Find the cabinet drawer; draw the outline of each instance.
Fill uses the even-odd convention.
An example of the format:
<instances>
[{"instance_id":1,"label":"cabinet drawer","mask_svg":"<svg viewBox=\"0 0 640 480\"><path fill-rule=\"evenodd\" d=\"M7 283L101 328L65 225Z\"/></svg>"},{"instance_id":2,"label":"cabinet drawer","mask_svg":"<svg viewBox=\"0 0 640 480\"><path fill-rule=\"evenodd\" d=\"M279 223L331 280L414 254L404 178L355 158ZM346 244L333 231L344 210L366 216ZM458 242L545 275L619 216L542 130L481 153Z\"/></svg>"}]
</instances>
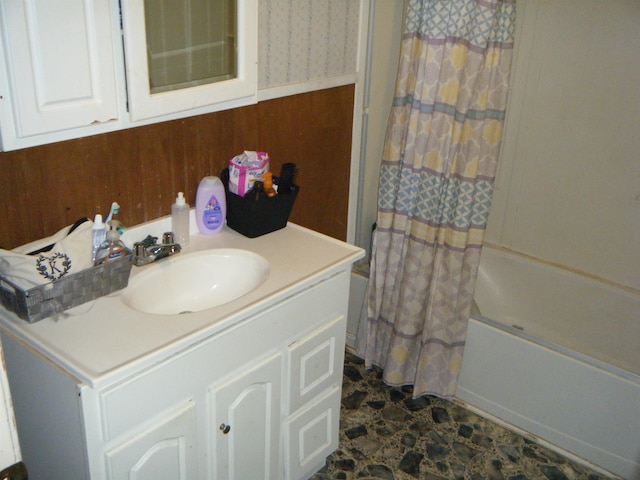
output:
<instances>
[{"instance_id":1,"label":"cabinet drawer","mask_svg":"<svg viewBox=\"0 0 640 480\"><path fill-rule=\"evenodd\" d=\"M339 432L340 399L341 389L336 386L309 406L299 411L285 422L285 479L292 479L308 478L324 465L326 457L338 447Z\"/></svg>"},{"instance_id":2,"label":"cabinet drawer","mask_svg":"<svg viewBox=\"0 0 640 480\"><path fill-rule=\"evenodd\" d=\"M289 346L288 357L290 385L289 396L289 407L286 413L292 413L314 399L332 386L340 386L342 381L342 368L344 357L346 319L345 315L338 315L330 322Z\"/></svg>"}]
</instances>

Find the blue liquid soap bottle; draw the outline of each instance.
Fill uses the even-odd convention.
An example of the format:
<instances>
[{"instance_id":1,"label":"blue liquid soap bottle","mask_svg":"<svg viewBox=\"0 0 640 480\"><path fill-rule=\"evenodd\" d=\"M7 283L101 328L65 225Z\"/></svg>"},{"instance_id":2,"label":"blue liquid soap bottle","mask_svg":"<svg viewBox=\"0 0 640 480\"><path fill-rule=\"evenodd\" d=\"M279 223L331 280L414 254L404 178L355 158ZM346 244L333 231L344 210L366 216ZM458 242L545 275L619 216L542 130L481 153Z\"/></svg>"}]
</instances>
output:
<instances>
[{"instance_id":1,"label":"blue liquid soap bottle","mask_svg":"<svg viewBox=\"0 0 640 480\"><path fill-rule=\"evenodd\" d=\"M213 176L207 176L201 180L197 190L196 197L195 213L197 226L200 232L205 235L217 234L223 229L226 217L226 196L224 186L220 178Z\"/></svg>"}]
</instances>

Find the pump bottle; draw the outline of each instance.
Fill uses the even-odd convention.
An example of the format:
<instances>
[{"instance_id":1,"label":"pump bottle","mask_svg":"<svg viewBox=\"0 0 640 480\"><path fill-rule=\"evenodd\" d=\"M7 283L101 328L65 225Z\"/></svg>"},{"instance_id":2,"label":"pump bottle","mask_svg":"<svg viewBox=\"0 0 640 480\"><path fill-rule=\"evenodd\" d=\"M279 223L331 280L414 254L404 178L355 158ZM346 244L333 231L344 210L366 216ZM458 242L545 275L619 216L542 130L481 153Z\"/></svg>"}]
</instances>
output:
<instances>
[{"instance_id":1,"label":"pump bottle","mask_svg":"<svg viewBox=\"0 0 640 480\"><path fill-rule=\"evenodd\" d=\"M127 249L123 242L120 239L120 235L117 228L112 223L109 230L106 235L106 239L97 250L94 264L97 265L102 264L120 257L127 254Z\"/></svg>"},{"instance_id":2,"label":"pump bottle","mask_svg":"<svg viewBox=\"0 0 640 480\"><path fill-rule=\"evenodd\" d=\"M188 245L190 240L189 231L189 205L186 203L183 192L178 192L175 202L172 206L171 210L172 214L171 221L172 219L172 230L175 242L183 246Z\"/></svg>"}]
</instances>

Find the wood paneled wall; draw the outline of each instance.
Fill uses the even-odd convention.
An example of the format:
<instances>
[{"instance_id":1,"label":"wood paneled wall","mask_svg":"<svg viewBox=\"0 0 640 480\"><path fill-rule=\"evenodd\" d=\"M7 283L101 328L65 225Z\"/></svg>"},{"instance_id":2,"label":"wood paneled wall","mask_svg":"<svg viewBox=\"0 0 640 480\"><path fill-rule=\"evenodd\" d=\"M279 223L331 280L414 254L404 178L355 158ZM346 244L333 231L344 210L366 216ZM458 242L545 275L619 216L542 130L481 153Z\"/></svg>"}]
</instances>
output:
<instances>
[{"instance_id":1,"label":"wood paneled wall","mask_svg":"<svg viewBox=\"0 0 640 480\"><path fill-rule=\"evenodd\" d=\"M0 226L0 247L8 249L50 235L81 217L108 212L111 202L116 201L122 206L117 218L126 225L133 225L168 214L177 192L184 191L188 203L194 207L197 185L204 175L217 175L233 156L245 150L261 150L269 153L273 172L278 172L282 163L295 162L299 165L298 183L301 189L289 220L342 240L346 240L354 85L340 87L271 100L247 107L16 151L0 153L0 200L2 207Z\"/></svg>"}]
</instances>

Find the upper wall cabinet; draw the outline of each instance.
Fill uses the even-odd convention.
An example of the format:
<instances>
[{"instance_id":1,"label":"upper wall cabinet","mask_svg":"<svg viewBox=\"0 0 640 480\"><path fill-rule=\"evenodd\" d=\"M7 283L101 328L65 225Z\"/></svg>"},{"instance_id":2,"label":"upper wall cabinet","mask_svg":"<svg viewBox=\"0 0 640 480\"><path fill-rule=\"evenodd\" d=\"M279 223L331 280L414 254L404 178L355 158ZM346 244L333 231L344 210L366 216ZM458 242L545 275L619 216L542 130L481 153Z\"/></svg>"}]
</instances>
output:
<instances>
[{"instance_id":1,"label":"upper wall cabinet","mask_svg":"<svg viewBox=\"0 0 640 480\"><path fill-rule=\"evenodd\" d=\"M111 128L118 118L117 83L113 52L114 48L111 26L111 13L109 0L1 0L0 5L0 18L2 33L2 47L0 51L0 119L3 151L54 141L58 138L57 132L76 130L75 136L87 135Z\"/></svg>"},{"instance_id":2,"label":"upper wall cabinet","mask_svg":"<svg viewBox=\"0 0 640 480\"><path fill-rule=\"evenodd\" d=\"M0 5L0 24L2 31L0 54L0 134L2 150L12 150L251 104L257 102L257 0L1 0Z\"/></svg>"},{"instance_id":3,"label":"upper wall cabinet","mask_svg":"<svg viewBox=\"0 0 640 480\"><path fill-rule=\"evenodd\" d=\"M135 121L210 106L217 110L236 107L256 102L257 90L257 6L255 1L240 0L123 0L122 13L130 116Z\"/></svg>"}]
</instances>

